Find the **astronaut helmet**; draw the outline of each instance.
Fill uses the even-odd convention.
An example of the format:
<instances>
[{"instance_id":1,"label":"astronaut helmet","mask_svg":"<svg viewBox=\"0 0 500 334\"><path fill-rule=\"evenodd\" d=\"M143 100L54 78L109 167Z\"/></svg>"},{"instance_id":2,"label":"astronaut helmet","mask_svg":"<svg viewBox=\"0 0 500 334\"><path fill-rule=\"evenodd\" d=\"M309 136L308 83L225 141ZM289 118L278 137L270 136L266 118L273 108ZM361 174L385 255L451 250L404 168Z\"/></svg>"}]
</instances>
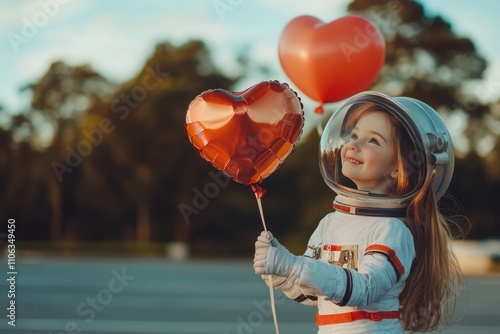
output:
<instances>
[{"instance_id":1,"label":"astronaut helmet","mask_svg":"<svg viewBox=\"0 0 500 334\"><path fill-rule=\"evenodd\" d=\"M375 216L389 216L404 217L409 203L416 195L432 172L436 172L433 187L437 201L444 194L450 183L454 167L454 153L450 133L440 115L431 107L419 100L407 97L392 97L378 92L368 91L357 94L350 98L331 116L324 129L320 141L319 164L321 173L326 183L337 195L334 202L334 208L348 213ZM352 138L351 133L357 122L369 113L377 111L384 112L392 125L393 149L394 165L398 173L388 170L383 174L388 190L380 193L359 189L354 182L342 173L342 148L347 145Z\"/></svg>"}]
</instances>

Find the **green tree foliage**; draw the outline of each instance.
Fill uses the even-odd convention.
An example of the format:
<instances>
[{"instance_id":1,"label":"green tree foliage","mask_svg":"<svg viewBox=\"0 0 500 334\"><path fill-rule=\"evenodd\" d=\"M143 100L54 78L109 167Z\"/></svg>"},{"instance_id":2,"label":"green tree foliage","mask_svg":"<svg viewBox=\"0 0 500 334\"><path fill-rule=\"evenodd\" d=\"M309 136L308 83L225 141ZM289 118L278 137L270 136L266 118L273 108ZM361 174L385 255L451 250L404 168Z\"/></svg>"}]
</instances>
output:
<instances>
[{"instance_id":1,"label":"green tree foliage","mask_svg":"<svg viewBox=\"0 0 500 334\"><path fill-rule=\"evenodd\" d=\"M416 1L402 0L385 1L381 0L355 0L348 7L349 11L363 14L373 21L382 32L386 41L386 61L376 87L395 95L410 96L425 101L430 105L450 111L463 104L471 97L463 90L466 83L476 79L481 79L486 66L486 61L477 51L472 40L458 36L453 31L451 25L440 16L431 16L426 13L424 7Z\"/></svg>"},{"instance_id":2,"label":"green tree foliage","mask_svg":"<svg viewBox=\"0 0 500 334\"><path fill-rule=\"evenodd\" d=\"M102 239L134 239L144 242L151 240L188 240L188 225L180 214L176 203L191 202L190 189L203 182L203 176L208 176L211 167L201 161L188 141L183 128L185 112L190 101L200 92L214 87L229 88L236 79L226 77L217 70L211 61L208 51L202 42L193 41L177 47L167 43L159 44L138 75L105 100L95 104L88 110L88 115L75 141L75 145L87 141L92 142L93 150L77 168L79 174L71 175L68 180L75 178L76 188L81 190L73 195L78 207L86 208L74 220L78 235L93 238L97 229Z\"/></svg>"},{"instance_id":3,"label":"green tree foliage","mask_svg":"<svg viewBox=\"0 0 500 334\"><path fill-rule=\"evenodd\" d=\"M86 110L91 102L111 91L111 84L88 66L71 67L59 61L52 64L45 75L36 83L28 85L21 90L31 93L31 103L26 109L12 117L9 131L12 139L5 144L9 151L9 168L6 173L12 173L3 193L9 206L3 213L9 215L22 216L28 224L21 224L21 235L25 233L44 238L48 235L54 240L62 239L64 199L67 195L63 187L52 172L53 163L64 159L64 150L74 139L78 126L82 123Z\"/></svg>"},{"instance_id":4,"label":"green tree foliage","mask_svg":"<svg viewBox=\"0 0 500 334\"><path fill-rule=\"evenodd\" d=\"M167 43L158 45L154 53L138 76L126 85L115 95L110 104L104 105L102 111L95 110L91 112L113 120L115 127L100 147L98 154L109 157L98 162L106 180L112 179L132 209L133 215L124 218L123 223L135 226L135 234L138 240L147 241L152 234L157 238L186 240L188 225L183 221L175 204L190 200L189 191L208 174L210 167L202 162L188 141L183 127L185 113L190 101L198 94L205 90L215 87L228 89L236 80L225 77L215 68L203 43L194 40L177 48Z\"/></svg>"}]
</instances>

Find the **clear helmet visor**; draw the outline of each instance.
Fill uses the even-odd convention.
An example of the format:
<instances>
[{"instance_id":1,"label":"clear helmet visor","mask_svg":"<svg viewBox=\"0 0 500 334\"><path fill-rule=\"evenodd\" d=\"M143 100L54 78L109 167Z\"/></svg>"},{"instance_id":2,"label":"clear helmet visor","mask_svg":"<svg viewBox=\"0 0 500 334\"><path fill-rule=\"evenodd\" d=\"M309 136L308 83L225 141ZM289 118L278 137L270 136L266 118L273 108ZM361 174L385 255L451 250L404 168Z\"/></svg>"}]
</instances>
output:
<instances>
[{"instance_id":1,"label":"clear helmet visor","mask_svg":"<svg viewBox=\"0 0 500 334\"><path fill-rule=\"evenodd\" d=\"M426 104L413 98L401 97L393 98L377 92L363 92L348 99L330 118L321 136L319 158L320 171L327 185L341 197L353 200L358 204L374 207L378 206L395 207L408 204L422 186L433 170L437 171L433 186L437 200L443 195L451 181L454 165L454 158L453 147L449 132L444 122L437 112ZM390 130L392 161L386 163L392 167L377 172L379 186L385 190L381 192L368 190L357 186L343 171L343 153L351 146L355 146L353 140L357 140L357 133L353 131L359 121L365 116L376 112L386 118ZM370 127L376 127L375 122Z\"/></svg>"}]
</instances>

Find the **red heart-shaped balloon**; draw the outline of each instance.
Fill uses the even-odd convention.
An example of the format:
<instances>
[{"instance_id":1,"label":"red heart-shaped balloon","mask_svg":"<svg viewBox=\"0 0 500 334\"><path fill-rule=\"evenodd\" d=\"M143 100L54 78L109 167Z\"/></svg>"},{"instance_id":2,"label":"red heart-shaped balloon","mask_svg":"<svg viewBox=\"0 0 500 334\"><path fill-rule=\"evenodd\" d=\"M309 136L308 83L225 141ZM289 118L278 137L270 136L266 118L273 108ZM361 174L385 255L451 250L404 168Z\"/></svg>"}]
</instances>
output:
<instances>
[{"instance_id":1,"label":"red heart-shaped balloon","mask_svg":"<svg viewBox=\"0 0 500 334\"><path fill-rule=\"evenodd\" d=\"M348 15L326 24L313 16L301 16L294 19L285 26L279 41L279 59L284 70L290 79L296 84L298 88L312 99L323 103L340 101L366 89L374 82L385 60L385 41L378 29L369 21L361 16L353 15ZM321 113L322 109L316 111Z\"/></svg>"},{"instance_id":2,"label":"red heart-shaped balloon","mask_svg":"<svg viewBox=\"0 0 500 334\"><path fill-rule=\"evenodd\" d=\"M292 151L302 132L304 121L302 105L297 95L288 85L273 81L266 81L255 85L242 92L231 92L220 89L208 90L197 96L190 104L186 114L185 123L185 129L190 141L199 152L202 157L224 172L234 180L247 185L256 185L273 173Z\"/></svg>"}]
</instances>

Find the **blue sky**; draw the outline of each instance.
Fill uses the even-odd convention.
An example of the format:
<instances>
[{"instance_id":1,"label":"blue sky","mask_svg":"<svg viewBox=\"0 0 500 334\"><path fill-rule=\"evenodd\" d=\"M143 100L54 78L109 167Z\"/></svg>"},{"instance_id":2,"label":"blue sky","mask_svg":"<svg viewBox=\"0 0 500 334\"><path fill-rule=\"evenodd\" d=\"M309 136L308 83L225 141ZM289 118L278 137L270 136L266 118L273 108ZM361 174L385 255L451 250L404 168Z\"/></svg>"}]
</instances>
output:
<instances>
[{"instance_id":1,"label":"blue sky","mask_svg":"<svg viewBox=\"0 0 500 334\"><path fill-rule=\"evenodd\" d=\"M72 65L88 63L97 71L112 80L119 82L132 78L138 71L152 52L156 43L167 40L179 44L191 38L201 38L207 42L220 68L230 73L235 69L235 51L247 47L251 60L271 68L272 72L266 76L256 71L237 87L243 89L262 80L276 79L285 82L290 82L282 70L277 56L277 45L282 28L293 18L302 15L312 15L328 23L346 14L345 9L350 0L317 0L313 1L293 0L203 0L167 1L151 0L36 0L32 1L0 0L0 65L0 103L9 111L17 111L28 104L30 98L17 92L20 86L38 79L53 61L62 60ZM500 44L495 40L500 30L500 2L483 0L421 0L427 10L434 14L438 13L450 22L457 33L472 38L481 53L490 63L486 80L495 88L495 92L500 91ZM498 97L492 94L486 98ZM306 105L310 102L304 97Z\"/></svg>"}]
</instances>

